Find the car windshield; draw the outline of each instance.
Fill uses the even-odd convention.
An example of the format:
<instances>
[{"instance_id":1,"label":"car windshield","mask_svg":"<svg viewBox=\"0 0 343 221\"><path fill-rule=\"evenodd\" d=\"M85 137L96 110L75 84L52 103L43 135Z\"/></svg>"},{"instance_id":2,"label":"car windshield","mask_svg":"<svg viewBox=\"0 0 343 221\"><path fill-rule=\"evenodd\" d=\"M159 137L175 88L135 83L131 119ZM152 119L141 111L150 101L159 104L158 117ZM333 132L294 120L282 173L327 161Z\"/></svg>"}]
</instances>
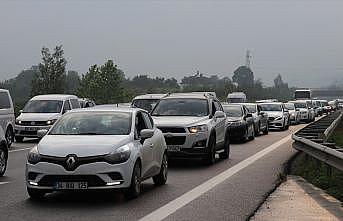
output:
<instances>
[{"instance_id":1,"label":"car windshield","mask_svg":"<svg viewBox=\"0 0 343 221\"><path fill-rule=\"evenodd\" d=\"M185 98L171 98L173 99L168 99L160 100L160 101L156 106L152 113L153 116L199 116L197 117L205 116L209 115L209 111L208 104L207 100L203 99Z\"/></svg>"},{"instance_id":2,"label":"car windshield","mask_svg":"<svg viewBox=\"0 0 343 221\"><path fill-rule=\"evenodd\" d=\"M279 104L260 104L262 111L282 111L281 105Z\"/></svg>"},{"instance_id":3,"label":"car windshield","mask_svg":"<svg viewBox=\"0 0 343 221\"><path fill-rule=\"evenodd\" d=\"M242 117L243 115L242 109L240 105L231 105L229 106L223 106L224 110L224 111L228 117Z\"/></svg>"},{"instance_id":4,"label":"car windshield","mask_svg":"<svg viewBox=\"0 0 343 221\"><path fill-rule=\"evenodd\" d=\"M322 102L323 106L329 106L328 102L326 101L324 101Z\"/></svg>"},{"instance_id":5,"label":"car windshield","mask_svg":"<svg viewBox=\"0 0 343 221\"><path fill-rule=\"evenodd\" d=\"M307 107L306 103L294 103L295 107L298 108L307 108Z\"/></svg>"},{"instance_id":6,"label":"car windshield","mask_svg":"<svg viewBox=\"0 0 343 221\"><path fill-rule=\"evenodd\" d=\"M131 113L123 112L95 112L82 112L70 113L65 115L54 125L49 134L54 135L128 135L131 130Z\"/></svg>"},{"instance_id":7,"label":"car windshield","mask_svg":"<svg viewBox=\"0 0 343 221\"><path fill-rule=\"evenodd\" d=\"M245 104L245 105L247 108L250 114L251 113L256 113L257 109L256 111L256 105L252 104Z\"/></svg>"},{"instance_id":8,"label":"car windshield","mask_svg":"<svg viewBox=\"0 0 343 221\"><path fill-rule=\"evenodd\" d=\"M23 113L60 113L62 108L63 102L64 101L58 100L30 100L25 106L23 110Z\"/></svg>"},{"instance_id":9,"label":"car windshield","mask_svg":"<svg viewBox=\"0 0 343 221\"><path fill-rule=\"evenodd\" d=\"M295 108L294 104L292 103L286 103L285 106L288 110L294 110Z\"/></svg>"},{"instance_id":10,"label":"car windshield","mask_svg":"<svg viewBox=\"0 0 343 221\"><path fill-rule=\"evenodd\" d=\"M151 111L159 100L160 99L137 99L132 102L132 106L135 107L143 109L149 112L151 112Z\"/></svg>"}]
</instances>

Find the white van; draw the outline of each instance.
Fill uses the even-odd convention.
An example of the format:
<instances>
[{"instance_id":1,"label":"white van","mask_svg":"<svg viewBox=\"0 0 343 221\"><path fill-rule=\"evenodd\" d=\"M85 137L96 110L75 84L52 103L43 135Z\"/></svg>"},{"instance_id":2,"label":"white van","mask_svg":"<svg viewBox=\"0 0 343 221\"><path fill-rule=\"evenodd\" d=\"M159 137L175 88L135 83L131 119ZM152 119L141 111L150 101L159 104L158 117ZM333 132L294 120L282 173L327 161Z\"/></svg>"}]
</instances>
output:
<instances>
[{"instance_id":1,"label":"white van","mask_svg":"<svg viewBox=\"0 0 343 221\"><path fill-rule=\"evenodd\" d=\"M245 103L247 100L245 93L241 92L232 92L234 93L229 93L227 97L227 102L230 103Z\"/></svg>"},{"instance_id":2,"label":"white van","mask_svg":"<svg viewBox=\"0 0 343 221\"><path fill-rule=\"evenodd\" d=\"M37 131L43 129L49 130L50 128L63 114L72 109L80 108L80 104L77 96L73 95L57 94L49 94L47 95L39 95L34 97L28 101L21 113L17 118L15 122L15 138L17 142L22 142L25 137L37 138Z\"/></svg>"},{"instance_id":3,"label":"white van","mask_svg":"<svg viewBox=\"0 0 343 221\"><path fill-rule=\"evenodd\" d=\"M15 118L13 104L9 91L4 89L0 89L0 125L5 135L8 147L10 147L14 140L14 124Z\"/></svg>"}]
</instances>

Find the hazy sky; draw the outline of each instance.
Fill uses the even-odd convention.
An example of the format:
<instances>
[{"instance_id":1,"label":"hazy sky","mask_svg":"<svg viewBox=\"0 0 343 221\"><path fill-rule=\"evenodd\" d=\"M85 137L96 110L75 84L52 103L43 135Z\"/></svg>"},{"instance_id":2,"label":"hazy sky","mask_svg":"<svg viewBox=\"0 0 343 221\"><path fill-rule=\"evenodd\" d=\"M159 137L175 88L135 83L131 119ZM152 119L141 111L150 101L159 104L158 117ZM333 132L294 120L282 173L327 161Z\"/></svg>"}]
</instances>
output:
<instances>
[{"instance_id":1,"label":"hazy sky","mask_svg":"<svg viewBox=\"0 0 343 221\"><path fill-rule=\"evenodd\" d=\"M231 77L235 68L245 63L245 50L250 49L252 53L252 67L256 78L261 78L266 84L270 84L277 73L281 73L285 81L297 86L324 86L336 80L343 79L343 1L324 0L320 1L294 1L286 0L260 1L256 0L246 1L202 1L198 0L186 1L113 1L31 0L15 1L0 0L0 80L16 76L20 71L40 62L40 50L42 46L54 47L59 44L63 44L69 68L84 74L92 64L102 64L108 59L113 59L128 77L140 74L148 74L154 76L175 77L179 80L182 76L197 72L214 74Z\"/></svg>"}]
</instances>

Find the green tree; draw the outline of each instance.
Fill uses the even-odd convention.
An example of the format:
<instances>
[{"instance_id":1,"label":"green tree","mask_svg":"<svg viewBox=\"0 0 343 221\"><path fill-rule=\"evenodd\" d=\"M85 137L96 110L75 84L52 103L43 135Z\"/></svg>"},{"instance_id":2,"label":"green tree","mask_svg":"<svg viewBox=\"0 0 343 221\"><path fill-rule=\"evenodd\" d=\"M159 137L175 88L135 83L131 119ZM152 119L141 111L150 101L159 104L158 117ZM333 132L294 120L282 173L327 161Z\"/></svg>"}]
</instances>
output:
<instances>
[{"instance_id":1,"label":"green tree","mask_svg":"<svg viewBox=\"0 0 343 221\"><path fill-rule=\"evenodd\" d=\"M80 84L81 79L80 78L78 74L78 72L74 71L68 71L66 77L66 93L72 94L76 93L77 90Z\"/></svg>"},{"instance_id":2,"label":"green tree","mask_svg":"<svg viewBox=\"0 0 343 221\"><path fill-rule=\"evenodd\" d=\"M114 64L112 60L108 60L105 64L99 67L96 65L91 66L88 72L82 76L82 79L77 94L81 97L85 97L93 99L96 103L101 104L106 104L123 102L125 100L124 95L124 90L122 86L122 82L124 78L124 72L116 67L118 66Z\"/></svg>"},{"instance_id":3,"label":"green tree","mask_svg":"<svg viewBox=\"0 0 343 221\"><path fill-rule=\"evenodd\" d=\"M237 83L239 88L248 88L253 87L254 83L254 77L253 73L249 67L243 66L239 66L234 72L234 74L232 78L233 82Z\"/></svg>"},{"instance_id":4,"label":"green tree","mask_svg":"<svg viewBox=\"0 0 343 221\"><path fill-rule=\"evenodd\" d=\"M42 63L39 64L39 73L37 73L32 82L32 86L31 95L43 94L60 93L64 93L65 89L65 80L66 76L65 71L65 67L67 62L65 58L63 57L64 53L63 48L62 50L62 45L55 47L52 55L47 47L43 47L41 51L42 57Z\"/></svg>"}]
</instances>

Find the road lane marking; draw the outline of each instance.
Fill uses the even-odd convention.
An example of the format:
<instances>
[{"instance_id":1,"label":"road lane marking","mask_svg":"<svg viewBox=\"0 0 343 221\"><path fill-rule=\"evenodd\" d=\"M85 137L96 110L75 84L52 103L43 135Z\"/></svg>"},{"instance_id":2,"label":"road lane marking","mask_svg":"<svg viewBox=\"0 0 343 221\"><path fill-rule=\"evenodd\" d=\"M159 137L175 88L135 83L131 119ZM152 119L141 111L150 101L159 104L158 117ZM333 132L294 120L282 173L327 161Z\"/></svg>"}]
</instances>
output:
<instances>
[{"instance_id":1,"label":"road lane marking","mask_svg":"<svg viewBox=\"0 0 343 221\"><path fill-rule=\"evenodd\" d=\"M0 182L0 185L10 183L8 182Z\"/></svg>"},{"instance_id":2,"label":"road lane marking","mask_svg":"<svg viewBox=\"0 0 343 221\"><path fill-rule=\"evenodd\" d=\"M158 221L164 219L186 205L212 189L216 186L242 170L255 162L271 152L275 150L287 142L291 140L291 135L287 136L255 154L221 173L199 185L191 190L185 193L179 197L173 200L161 207L149 214L140 219L140 221L152 221L150 220Z\"/></svg>"},{"instance_id":3,"label":"road lane marking","mask_svg":"<svg viewBox=\"0 0 343 221\"><path fill-rule=\"evenodd\" d=\"M12 152L17 152L31 149L34 147L28 147L30 148L25 148L12 150L8 151L11 153Z\"/></svg>"}]
</instances>

